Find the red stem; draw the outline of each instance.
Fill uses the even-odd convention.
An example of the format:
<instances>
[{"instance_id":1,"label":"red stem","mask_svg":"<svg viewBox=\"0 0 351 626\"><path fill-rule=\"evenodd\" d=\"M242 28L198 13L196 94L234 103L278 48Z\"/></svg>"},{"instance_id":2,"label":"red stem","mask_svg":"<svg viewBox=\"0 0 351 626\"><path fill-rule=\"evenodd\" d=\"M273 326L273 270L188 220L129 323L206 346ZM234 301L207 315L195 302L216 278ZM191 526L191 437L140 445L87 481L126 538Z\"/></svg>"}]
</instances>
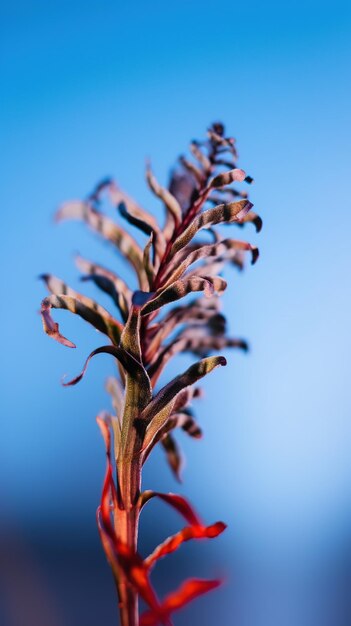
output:
<instances>
[{"instance_id":1,"label":"red stem","mask_svg":"<svg viewBox=\"0 0 351 626\"><path fill-rule=\"evenodd\" d=\"M141 485L141 461L137 457L131 461L125 460L118 463L119 500L119 504L114 513L115 528L117 537L135 551L137 550L139 518L139 508L137 504ZM137 591L130 585L122 572L120 572L120 578L118 586L120 619L121 621L121 626L139 626L139 618L138 595Z\"/></svg>"}]
</instances>

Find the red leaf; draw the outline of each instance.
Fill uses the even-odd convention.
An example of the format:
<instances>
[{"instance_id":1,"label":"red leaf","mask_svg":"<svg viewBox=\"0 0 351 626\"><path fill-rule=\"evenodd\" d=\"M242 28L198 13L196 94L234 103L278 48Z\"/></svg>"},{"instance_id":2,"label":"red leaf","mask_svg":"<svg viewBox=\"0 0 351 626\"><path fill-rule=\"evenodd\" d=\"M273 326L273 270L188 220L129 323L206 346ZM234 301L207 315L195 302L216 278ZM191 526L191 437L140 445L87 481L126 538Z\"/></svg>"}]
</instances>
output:
<instances>
[{"instance_id":1,"label":"red leaf","mask_svg":"<svg viewBox=\"0 0 351 626\"><path fill-rule=\"evenodd\" d=\"M177 550L183 543L192 539L198 539L213 538L219 535L226 529L226 525L222 522L218 522L209 526L198 525L185 527L185 528L174 535L169 537L161 544L143 561L150 568L161 558Z\"/></svg>"},{"instance_id":2,"label":"red leaf","mask_svg":"<svg viewBox=\"0 0 351 626\"><path fill-rule=\"evenodd\" d=\"M215 580L189 579L179 587L177 591L173 592L167 596L161 606L161 612L166 616L175 611L180 609L194 599L218 587L222 581ZM152 611L146 611L141 617L140 626L155 626L160 623L160 619L158 615Z\"/></svg>"},{"instance_id":3,"label":"red leaf","mask_svg":"<svg viewBox=\"0 0 351 626\"><path fill-rule=\"evenodd\" d=\"M186 499L179 495L172 493L168 493L166 494L158 492L149 491L145 491L142 495L142 504L146 504L151 498L157 497L164 501L177 510L186 520L191 526L202 526L202 522L193 509L190 504Z\"/></svg>"},{"instance_id":4,"label":"red leaf","mask_svg":"<svg viewBox=\"0 0 351 626\"><path fill-rule=\"evenodd\" d=\"M163 543L156 547L153 553L146 558L144 562L149 568L159 559L173 552L179 548L181 544L192 539L214 538L224 531L226 526L222 521L209 526L204 525L187 500L181 496L173 493L164 494L150 491L142 493L142 504L144 504L152 498L157 497L163 500L178 511L186 520L189 525L179 532L172 536L167 538Z\"/></svg>"}]
</instances>

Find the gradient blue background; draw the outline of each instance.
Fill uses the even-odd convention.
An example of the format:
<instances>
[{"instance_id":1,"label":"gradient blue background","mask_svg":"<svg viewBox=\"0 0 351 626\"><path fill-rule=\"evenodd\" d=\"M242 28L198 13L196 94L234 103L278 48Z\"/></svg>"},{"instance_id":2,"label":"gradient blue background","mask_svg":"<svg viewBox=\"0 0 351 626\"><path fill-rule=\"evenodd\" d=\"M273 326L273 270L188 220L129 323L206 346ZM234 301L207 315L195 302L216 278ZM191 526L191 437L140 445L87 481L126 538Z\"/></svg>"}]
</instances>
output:
<instances>
[{"instance_id":1,"label":"gradient blue background","mask_svg":"<svg viewBox=\"0 0 351 626\"><path fill-rule=\"evenodd\" d=\"M77 343L77 351L68 350L44 337L37 311L45 291L35 277L43 271L56 273L79 289L71 252L77 251L120 268L120 261L78 223L53 227L52 214L61 200L84 196L102 176L111 175L147 207L157 206L143 183L144 157L150 155L159 178L165 181L176 156L215 119L222 119L238 141L241 166L256 178L250 196L265 222L258 238L249 227L244 235L260 244L261 261L243 275L233 274L224 302L232 333L250 338L251 355L229 353L229 368L214 373L206 382L206 400L196 407L206 434L202 443L181 438L188 460L181 492L189 496L206 520L226 519L230 528L219 540L188 546L160 566L154 581L164 593L185 575L225 575L228 584L175 617L176 624L259 626L347 626L351 621L347 595L351 575L350 420L350 208L350 14L346 2L195 2L92 2L1 2L1 216L2 330L0 482L2 510L2 622L7 626L91 626L116 623L112 580L100 550L94 517L106 461L94 417L108 402L102 383L113 367L109 358L98 358L79 387L66 390L59 385L62 373L77 374L88 351L103 340L87 326L63 312L56 313L66 335ZM142 546L145 551L179 525L175 516L156 504L145 513ZM146 468L144 486L168 490L178 489L159 451ZM189 362L184 356L167 371L171 375Z\"/></svg>"}]
</instances>

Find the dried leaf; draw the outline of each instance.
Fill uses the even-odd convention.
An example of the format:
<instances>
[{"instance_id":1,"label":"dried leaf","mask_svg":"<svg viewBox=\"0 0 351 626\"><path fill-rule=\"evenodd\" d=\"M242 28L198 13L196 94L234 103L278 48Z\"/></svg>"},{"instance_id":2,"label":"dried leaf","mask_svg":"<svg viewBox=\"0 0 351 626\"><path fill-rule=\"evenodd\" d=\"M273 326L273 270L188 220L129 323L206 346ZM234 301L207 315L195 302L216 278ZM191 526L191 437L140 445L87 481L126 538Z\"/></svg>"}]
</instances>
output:
<instances>
[{"instance_id":1,"label":"dried leaf","mask_svg":"<svg viewBox=\"0 0 351 626\"><path fill-rule=\"evenodd\" d=\"M200 148L197 142L193 141L190 145L190 149L193 155L199 162L203 168L206 175L210 173L212 166L211 162L208 158Z\"/></svg>"},{"instance_id":2,"label":"dried leaf","mask_svg":"<svg viewBox=\"0 0 351 626\"><path fill-rule=\"evenodd\" d=\"M256 232L260 232L262 228L263 223L261 217L253 211L249 211L238 223L239 227L245 224L246 223L253 223L256 229Z\"/></svg>"},{"instance_id":3,"label":"dried leaf","mask_svg":"<svg viewBox=\"0 0 351 626\"><path fill-rule=\"evenodd\" d=\"M85 276L83 280L87 280L89 276L93 282L104 292L111 296L120 311L124 321L128 318L128 311L131 304L132 292L123 280L110 270L109 270L78 255L75 257L76 265Z\"/></svg>"},{"instance_id":4,"label":"dried leaf","mask_svg":"<svg viewBox=\"0 0 351 626\"><path fill-rule=\"evenodd\" d=\"M90 360L96 355L104 353L114 356L121 364L126 372L137 380L139 385L144 387L145 393L150 392L150 382L144 368L134 357L121 347L117 346L107 345L98 348L92 351L86 360L83 368L80 374L70 381L62 384L65 386L71 386L77 384L82 379L86 372Z\"/></svg>"},{"instance_id":5,"label":"dried leaf","mask_svg":"<svg viewBox=\"0 0 351 626\"><path fill-rule=\"evenodd\" d=\"M149 163L146 170L146 178L150 188L153 193L159 198L160 198L166 207L167 210L170 214L174 220L175 226L179 225L182 219L182 211L180 206L176 198L172 194L169 190L161 186L156 179L152 172Z\"/></svg>"},{"instance_id":6,"label":"dried leaf","mask_svg":"<svg viewBox=\"0 0 351 626\"><path fill-rule=\"evenodd\" d=\"M193 163L187 159L183 156L179 158L180 162L186 170L188 170L190 174L194 177L195 181L200 185L204 184L205 180L205 177L203 171L202 171Z\"/></svg>"},{"instance_id":7,"label":"dried leaf","mask_svg":"<svg viewBox=\"0 0 351 626\"><path fill-rule=\"evenodd\" d=\"M214 244L203 245L190 252L181 263L179 258L179 251L174 257L166 280L162 288L167 288L171 283L184 274L188 267L194 263L204 258L226 256L224 255L230 254L234 251L250 251L252 255L252 264L254 264L258 258L259 255L258 248L247 242L231 239L228 238Z\"/></svg>"},{"instance_id":8,"label":"dried leaf","mask_svg":"<svg viewBox=\"0 0 351 626\"><path fill-rule=\"evenodd\" d=\"M172 332L176 327L185 323L193 325L200 325L208 323L211 318L218 311L219 305L219 299L216 297L212 298L205 298L194 300L187 306L179 306L172 309L156 326L155 332L151 339L146 351L146 362L149 363L153 362L162 343Z\"/></svg>"},{"instance_id":9,"label":"dried leaf","mask_svg":"<svg viewBox=\"0 0 351 626\"><path fill-rule=\"evenodd\" d=\"M149 212L144 209L134 200L117 186L115 182L112 182L109 188L110 198L112 202L119 210L128 222L136 226L148 235L152 232L160 232L158 224L156 220Z\"/></svg>"},{"instance_id":10,"label":"dried leaf","mask_svg":"<svg viewBox=\"0 0 351 626\"><path fill-rule=\"evenodd\" d=\"M162 437L163 433L167 433L174 429L179 427L187 433L190 437L198 439L202 438L202 432L194 417L192 416L190 412L185 409L183 412L175 412L175 408L173 406L173 411L170 416L167 422L163 428L160 432Z\"/></svg>"},{"instance_id":11,"label":"dried leaf","mask_svg":"<svg viewBox=\"0 0 351 626\"><path fill-rule=\"evenodd\" d=\"M197 215L184 231L175 241L171 249L171 256L186 246L201 229L210 227L220 223L227 224L233 223L242 220L252 207L252 203L246 200L242 200L237 202L219 205L218 206L207 210Z\"/></svg>"},{"instance_id":12,"label":"dried leaf","mask_svg":"<svg viewBox=\"0 0 351 626\"><path fill-rule=\"evenodd\" d=\"M51 317L51 308L68 310L89 322L94 328L107 335L115 345L119 343L123 326L102 307L90 299L80 295L70 289L68 293L74 293L77 295L58 295L54 294L43 299L41 307L41 313L44 331L53 338L64 345L71 347L76 347L70 341L66 339L60 334L58 325Z\"/></svg>"},{"instance_id":13,"label":"dried leaf","mask_svg":"<svg viewBox=\"0 0 351 626\"><path fill-rule=\"evenodd\" d=\"M217 367L226 365L226 359L220 356L203 359L192 365L182 374L176 377L161 389L142 412L140 418L148 424L145 434L143 445L143 449L147 449L152 443L157 433L163 426L166 422L173 408L173 404L178 394L184 389L192 385L205 376Z\"/></svg>"},{"instance_id":14,"label":"dried leaf","mask_svg":"<svg viewBox=\"0 0 351 626\"><path fill-rule=\"evenodd\" d=\"M204 291L207 296L211 296L214 292L221 293L226 289L226 281L220 277L198 277L194 276L189 278L180 279L170 284L167 288L156 293L142 309L142 315L146 315L160 308L165 305L180 299L192 292Z\"/></svg>"},{"instance_id":15,"label":"dried leaf","mask_svg":"<svg viewBox=\"0 0 351 626\"><path fill-rule=\"evenodd\" d=\"M154 236L152 232L151 235L144 249L143 259L144 267L148 279L148 283L151 291L155 277L155 268L152 263L150 257L150 250L153 242Z\"/></svg>"},{"instance_id":16,"label":"dried leaf","mask_svg":"<svg viewBox=\"0 0 351 626\"><path fill-rule=\"evenodd\" d=\"M181 472L183 465L183 458L178 444L174 438L169 432L163 436L161 440L161 444L165 451L168 463L176 479L181 483Z\"/></svg>"},{"instance_id":17,"label":"dried leaf","mask_svg":"<svg viewBox=\"0 0 351 626\"><path fill-rule=\"evenodd\" d=\"M214 188L223 187L232 183L233 182L241 182L245 180L246 174L243 169L235 168L227 172L223 172L212 179L209 184L209 187Z\"/></svg>"},{"instance_id":18,"label":"dried leaf","mask_svg":"<svg viewBox=\"0 0 351 626\"><path fill-rule=\"evenodd\" d=\"M135 269L139 279L139 283L142 289L146 286L146 278L143 267L143 257L141 248L128 232L115 224L112 220L95 209L89 203L78 201L70 201L61 206L56 215L57 222L68 219L75 219L82 220L88 224L93 230L115 245L121 253L132 265Z\"/></svg>"}]
</instances>

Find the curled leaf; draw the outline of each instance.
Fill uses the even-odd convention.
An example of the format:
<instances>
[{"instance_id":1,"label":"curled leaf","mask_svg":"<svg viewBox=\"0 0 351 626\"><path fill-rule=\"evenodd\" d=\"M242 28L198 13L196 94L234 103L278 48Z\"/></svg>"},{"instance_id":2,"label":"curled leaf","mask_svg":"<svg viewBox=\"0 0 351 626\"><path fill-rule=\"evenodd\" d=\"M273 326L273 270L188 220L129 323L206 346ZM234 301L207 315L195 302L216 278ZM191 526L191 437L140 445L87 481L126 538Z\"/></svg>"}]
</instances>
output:
<instances>
[{"instance_id":1,"label":"curled leaf","mask_svg":"<svg viewBox=\"0 0 351 626\"><path fill-rule=\"evenodd\" d=\"M205 176L203 172L193 163L183 156L180 156L180 161L184 168L189 171L189 173L193 176L195 180L199 185L203 184L205 180Z\"/></svg>"},{"instance_id":2,"label":"curled leaf","mask_svg":"<svg viewBox=\"0 0 351 626\"><path fill-rule=\"evenodd\" d=\"M214 292L221 293L225 290L227 282L220 277L198 277L194 276L189 278L180 279L171 284L165 289L158 291L154 296L142 309L142 315L146 315L170 303L180 299L192 292L204 291L207 296L211 296Z\"/></svg>"},{"instance_id":3,"label":"curled leaf","mask_svg":"<svg viewBox=\"0 0 351 626\"><path fill-rule=\"evenodd\" d=\"M182 211L180 206L177 200L173 194L167 189L161 186L156 179L152 172L149 163L146 170L146 178L148 183L151 190L158 198L162 200L168 211L172 217L176 226L181 222L182 218Z\"/></svg>"},{"instance_id":4,"label":"curled leaf","mask_svg":"<svg viewBox=\"0 0 351 626\"><path fill-rule=\"evenodd\" d=\"M211 257L220 257L230 255L234 252L241 251L250 251L252 256L252 265L257 261L259 255L258 248L247 242L231 239L225 239L217 243L200 246L188 254L184 260L180 262L177 255L182 254L182 251L175 255L169 269L169 276L163 286L165 288L179 277L182 276L189 266L198 261L204 258L207 259Z\"/></svg>"},{"instance_id":5,"label":"curled leaf","mask_svg":"<svg viewBox=\"0 0 351 626\"><path fill-rule=\"evenodd\" d=\"M50 336L62 344L70 347L74 347L73 343L63 337L59 331L59 326L54 321L51 316L51 308L68 310L89 322L94 328L107 335L115 345L120 339L122 329L122 325L105 310L99 305L94 306L87 303L87 299L83 301L75 297L64 295L52 295L47 297L42 301L41 310L44 331Z\"/></svg>"},{"instance_id":6,"label":"curled leaf","mask_svg":"<svg viewBox=\"0 0 351 626\"><path fill-rule=\"evenodd\" d=\"M152 499L155 498L161 499L177 511L190 525L195 526L202 525L201 520L192 507L188 501L183 497L178 494L171 493L163 493L149 490L145 491L141 494L141 506L143 506Z\"/></svg>"},{"instance_id":7,"label":"curled leaf","mask_svg":"<svg viewBox=\"0 0 351 626\"><path fill-rule=\"evenodd\" d=\"M65 386L71 386L77 384L82 379L86 372L90 360L96 355L105 353L115 357L121 364L126 372L137 380L139 381L140 386L144 385L144 390L150 390L150 385L149 380L143 367L133 356L120 347L107 345L98 348L92 351L86 360L83 368L80 374L70 381L62 384Z\"/></svg>"},{"instance_id":8,"label":"curled leaf","mask_svg":"<svg viewBox=\"0 0 351 626\"><path fill-rule=\"evenodd\" d=\"M174 437L170 433L166 433L161 439L161 444L165 451L168 463L176 479L181 483L181 472L183 465L183 458L178 444Z\"/></svg>"},{"instance_id":9,"label":"curled leaf","mask_svg":"<svg viewBox=\"0 0 351 626\"><path fill-rule=\"evenodd\" d=\"M176 252L186 246L201 229L210 227L219 223L228 224L242 220L252 207L252 203L247 200L240 201L227 204L223 204L203 212L196 216L184 231L175 241L171 249L171 256L174 256Z\"/></svg>"},{"instance_id":10,"label":"curled leaf","mask_svg":"<svg viewBox=\"0 0 351 626\"><path fill-rule=\"evenodd\" d=\"M169 493L166 494L157 492L147 491L141 495L141 507L153 498L156 497L164 501L176 510L190 524L181 531L166 539L163 543L159 545L151 555L145 559L144 563L150 568L153 564L161 558L175 551L185 542L191 539L213 538L216 537L226 529L226 525L222 522L218 522L209 526L205 526L199 517L186 499L177 494Z\"/></svg>"},{"instance_id":11,"label":"curled leaf","mask_svg":"<svg viewBox=\"0 0 351 626\"><path fill-rule=\"evenodd\" d=\"M249 211L238 223L239 227L245 224L246 223L253 223L256 229L256 232L260 232L262 228L263 223L261 217L253 211Z\"/></svg>"},{"instance_id":12,"label":"curled leaf","mask_svg":"<svg viewBox=\"0 0 351 626\"><path fill-rule=\"evenodd\" d=\"M198 439L202 438L202 431L197 423L195 419L189 411L185 409L181 412L175 412L175 408L173 406L173 411L170 416L167 422L163 428L161 432L167 433L174 429L179 427L187 433L190 437Z\"/></svg>"},{"instance_id":13,"label":"curled leaf","mask_svg":"<svg viewBox=\"0 0 351 626\"><path fill-rule=\"evenodd\" d=\"M190 540L195 539L215 538L226 529L226 525L222 522L218 522L209 526L204 526L201 524L186 527L174 535L168 538L154 550L154 552L147 557L144 562L150 568L160 559L175 551L184 543Z\"/></svg>"},{"instance_id":14,"label":"curled leaf","mask_svg":"<svg viewBox=\"0 0 351 626\"><path fill-rule=\"evenodd\" d=\"M121 214L129 223L134 225L139 228L148 235L152 232L159 233L160 231L157 221L149 212L144 209L114 182L111 182L109 189L110 198L113 204L117 207Z\"/></svg>"},{"instance_id":15,"label":"curled leaf","mask_svg":"<svg viewBox=\"0 0 351 626\"><path fill-rule=\"evenodd\" d=\"M75 348L77 346L61 334L59 330L59 325L53 319L50 313L52 306L48 297L42 301L41 310L41 314L44 332L51 337L63 345L67 347Z\"/></svg>"},{"instance_id":16,"label":"curled leaf","mask_svg":"<svg viewBox=\"0 0 351 626\"><path fill-rule=\"evenodd\" d=\"M241 182L245 180L246 174L243 169L235 168L228 171L220 174L216 176L210 181L209 186L213 188L223 187L232 183L233 182Z\"/></svg>"},{"instance_id":17,"label":"curled leaf","mask_svg":"<svg viewBox=\"0 0 351 626\"><path fill-rule=\"evenodd\" d=\"M155 268L150 258L150 250L153 243L154 236L152 232L150 237L144 249L143 258L144 268L148 279L148 283L151 291L155 276Z\"/></svg>"},{"instance_id":18,"label":"curled leaf","mask_svg":"<svg viewBox=\"0 0 351 626\"><path fill-rule=\"evenodd\" d=\"M203 359L192 365L183 373L179 375L162 388L144 410L141 415L142 419L149 421L177 396L185 388L192 385L219 366L226 366L226 359L222 356L216 356Z\"/></svg>"},{"instance_id":19,"label":"curled leaf","mask_svg":"<svg viewBox=\"0 0 351 626\"><path fill-rule=\"evenodd\" d=\"M220 355L216 357L210 357L197 362L191 366L182 374L176 377L161 389L158 393L145 408L140 415L141 420L148 424L145 433L143 444L143 450L146 450L152 443L158 432L164 425L167 421L173 409L174 402L178 394L184 389L192 385L205 376L217 367L226 365L226 359Z\"/></svg>"},{"instance_id":20,"label":"curled leaf","mask_svg":"<svg viewBox=\"0 0 351 626\"><path fill-rule=\"evenodd\" d=\"M153 385L155 384L169 360L177 354L187 352L191 352L198 356L208 356L211 352L228 348L238 348L247 351L249 346L245 340L227 337L223 336L209 335L201 329L198 333L194 328L188 328L177 336L172 342L165 346L148 368L148 373L151 379Z\"/></svg>"},{"instance_id":21,"label":"curled leaf","mask_svg":"<svg viewBox=\"0 0 351 626\"><path fill-rule=\"evenodd\" d=\"M116 246L121 253L132 265L135 269L137 273L141 287L145 287L145 276L143 268L143 260L142 251L137 243L128 232L123 229L116 224L109 218L91 206L90 203L86 203L79 201L72 201L64 204L60 207L56 215L57 222L68 219L77 219L86 222L94 231L98 233L104 238Z\"/></svg>"},{"instance_id":22,"label":"curled leaf","mask_svg":"<svg viewBox=\"0 0 351 626\"><path fill-rule=\"evenodd\" d=\"M173 612L180 609L196 598L216 588L221 584L221 580L210 580L190 579L181 585L178 590L168 595L161 606L161 610L165 616ZM141 615L140 626L156 626L159 622L159 616L155 611L149 610Z\"/></svg>"},{"instance_id":23,"label":"curled leaf","mask_svg":"<svg viewBox=\"0 0 351 626\"><path fill-rule=\"evenodd\" d=\"M105 268L100 265L87 260L80 256L76 256L75 260L77 266L82 272L84 275L83 280L91 280L104 292L111 296L120 311L121 314L124 321L128 318L128 312L131 302L132 292L123 280L113 272Z\"/></svg>"},{"instance_id":24,"label":"curled leaf","mask_svg":"<svg viewBox=\"0 0 351 626\"><path fill-rule=\"evenodd\" d=\"M193 155L199 162L204 170L205 174L207 175L210 173L212 165L211 162L201 149L199 145L196 141L193 141L190 145L190 149Z\"/></svg>"}]
</instances>

